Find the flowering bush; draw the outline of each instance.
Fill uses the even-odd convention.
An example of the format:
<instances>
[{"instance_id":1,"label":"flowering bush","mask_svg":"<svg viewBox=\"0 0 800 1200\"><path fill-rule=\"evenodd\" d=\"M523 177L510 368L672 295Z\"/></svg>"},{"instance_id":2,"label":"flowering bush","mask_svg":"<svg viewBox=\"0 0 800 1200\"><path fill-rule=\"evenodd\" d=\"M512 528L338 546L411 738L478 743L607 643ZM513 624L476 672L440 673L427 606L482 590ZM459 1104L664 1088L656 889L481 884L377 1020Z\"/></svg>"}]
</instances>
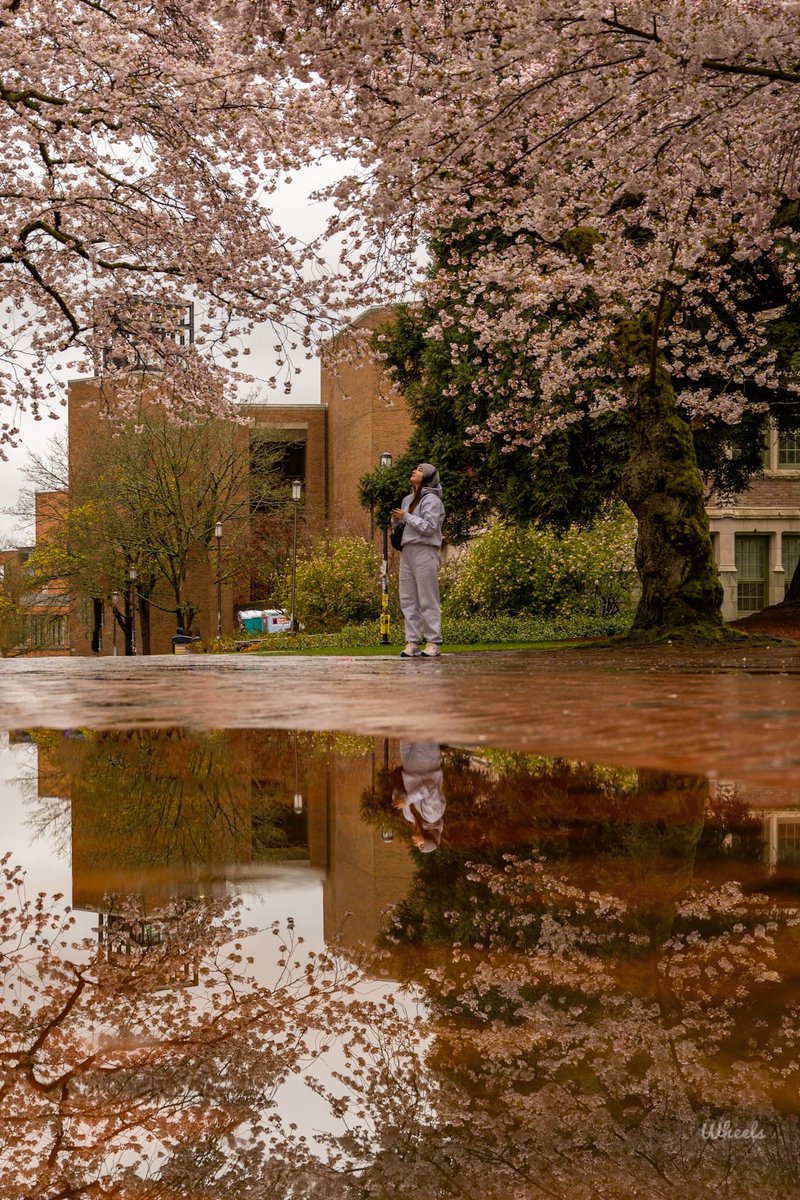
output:
<instances>
[{"instance_id":1,"label":"flowering bush","mask_svg":"<svg viewBox=\"0 0 800 1200\"><path fill-rule=\"evenodd\" d=\"M339 629L347 623L376 619L380 609L380 561L372 545L360 537L317 538L297 562L295 608L298 621L311 631L319 629ZM289 611L291 603L291 573L289 568L281 582L281 605Z\"/></svg>"},{"instance_id":2,"label":"flowering bush","mask_svg":"<svg viewBox=\"0 0 800 1200\"><path fill-rule=\"evenodd\" d=\"M549 617L581 615L605 616L631 611L636 576L633 555L636 522L626 510L616 506L600 518L591 529L570 528L562 536L533 526L527 527L497 522L471 544L466 553L447 567L444 576L445 609L449 616L531 613Z\"/></svg>"}]
</instances>

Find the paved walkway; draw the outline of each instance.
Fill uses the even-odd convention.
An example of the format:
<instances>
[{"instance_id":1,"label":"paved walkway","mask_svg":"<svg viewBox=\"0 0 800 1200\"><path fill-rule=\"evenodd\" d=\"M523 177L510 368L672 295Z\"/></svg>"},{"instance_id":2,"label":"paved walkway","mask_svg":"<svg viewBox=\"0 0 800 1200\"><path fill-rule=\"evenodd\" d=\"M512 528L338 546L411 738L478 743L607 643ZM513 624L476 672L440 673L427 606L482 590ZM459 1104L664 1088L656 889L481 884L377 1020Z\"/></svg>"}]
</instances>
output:
<instances>
[{"instance_id":1,"label":"paved walkway","mask_svg":"<svg viewBox=\"0 0 800 1200\"><path fill-rule=\"evenodd\" d=\"M434 662L403 661L398 658L206 656L86 659L19 659L0 662L0 728L139 727L186 726L196 728L267 727L340 730L464 744L487 744L551 755L707 775L797 789L800 808L800 650L764 649L743 657L741 651L689 652L666 648L656 654L594 649L445 656Z\"/></svg>"}]
</instances>

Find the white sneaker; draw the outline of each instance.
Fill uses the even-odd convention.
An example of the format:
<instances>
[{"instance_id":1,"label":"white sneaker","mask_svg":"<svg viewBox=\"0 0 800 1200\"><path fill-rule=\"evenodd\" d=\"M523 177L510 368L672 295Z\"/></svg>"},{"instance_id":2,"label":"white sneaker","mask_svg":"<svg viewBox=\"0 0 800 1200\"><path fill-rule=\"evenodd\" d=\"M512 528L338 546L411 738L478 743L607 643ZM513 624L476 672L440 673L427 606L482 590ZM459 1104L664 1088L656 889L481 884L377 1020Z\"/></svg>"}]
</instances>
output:
<instances>
[{"instance_id":1,"label":"white sneaker","mask_svg":"<svg viewBox=\"0 0 800 1200\"><path fill-rule=\"evenodd\" d=\"M440 656L441 652L440 646L438 644L427 642L421 652L421 656L429 658Z\"/></svg>"},{"instance_id":2,"label":"white sneaker","mask_svg":"<svg viewBox=\"0 0 800 1200\"><path fill-rule=\"evenodd\" d=\"M415 642L407 642L400 656L402 658L408 658L419 657L421 653L419 644Z\"/></svg>"}]
</instances>

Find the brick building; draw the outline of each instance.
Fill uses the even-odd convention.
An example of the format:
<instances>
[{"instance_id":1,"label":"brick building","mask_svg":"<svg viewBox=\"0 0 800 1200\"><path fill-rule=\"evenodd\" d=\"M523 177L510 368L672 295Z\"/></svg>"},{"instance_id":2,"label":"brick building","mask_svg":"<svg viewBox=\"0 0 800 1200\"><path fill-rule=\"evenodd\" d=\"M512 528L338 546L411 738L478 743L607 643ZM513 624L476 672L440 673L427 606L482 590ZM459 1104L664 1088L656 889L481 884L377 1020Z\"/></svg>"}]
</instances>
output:
<instances>
[{"instance_id":1,"label":"brick building","mask_svg":"<svg viewBox=\"0 0 800 1200\"><path fill-rule=\"evenodd\" d=\"M300 517L306 532L368 534L370 519L358 503L358 478L377 465L381 453L401 454L411 433L411 421L403 401L385 384L373 362L346 362L339 353L345 348L344 339L368 335L386 315L385 311L371 310L355 321L351 332L334 341L323 360L320 404L248 404L244 410L249 421L238 428L249 462L250 480L256 476L265 444L269 451L266 459L285 482L298 479L304 484ZM69 440L69 477L74 480L92 476L98 443L112 434L101 414L103 404L100 378L73 380L68 389ZM114 605L120 611L124 600L117 594L83 599L71 606L71 652L78 655L124 653L124 636L113 616ZM186 588L199 608L195 629L204 641L216 633L218 593L214 546L191 567ZM232 632L238 610L270 599L256 594L245 561L240 572L225 577L220 587L222 633ZM152 653L169 653L177 620L162 586L150 611ZM265 518L254 495L247 507L251 529ZM143 395L158 385L158 375L143 375ZM141 650L141 624L137 615L134 624L134 641ZM232 526L223 524L223 547L234 534Z\"/></svg>"},{"instance_id":2,"label":"brick building","mask_svg":"<svg viewBox=\"0 0 800 1200\"><path fill-rule=\"evenodd\" d=\"M733 620L783 600L800 556L800 434L779 434L772 429L765 447L763 476L754 480L746 491L725 504L712 497L708 510L716 561L724 591L723 615L726 620Z\"/></svg>"},{"instance_id":3,"label":"brick building","mask_svg":"<svg viewBox=\"0 0 800 1200\"><path fill-rule=\"evenodd\" d=\"M369 531L369 518L358 502L357 484L360 477L378 466L381 454L388 451L397 457L405 450L412 432L412 422L403 398L390 386L373 359L358 353L358 338L366 338L390 317L390 310L373 308L361 315L346 333L334 340L322 361L321 384L321 400L328 412L328 480L327 485L328 511L332 530L337 533L356 533L366 535Z\"/></svg>"}]
</instances>

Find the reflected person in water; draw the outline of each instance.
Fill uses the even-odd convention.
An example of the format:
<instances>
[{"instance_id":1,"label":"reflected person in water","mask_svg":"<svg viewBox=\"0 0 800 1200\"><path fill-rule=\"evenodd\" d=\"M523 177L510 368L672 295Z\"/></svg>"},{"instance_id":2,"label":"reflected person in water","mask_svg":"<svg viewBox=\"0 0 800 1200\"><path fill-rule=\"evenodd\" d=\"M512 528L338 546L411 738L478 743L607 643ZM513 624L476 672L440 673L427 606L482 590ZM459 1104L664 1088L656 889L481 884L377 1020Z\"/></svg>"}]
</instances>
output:
<instances>
[{"instance_id":1,"label":"reflected person in water","mask_svg":"<svg viewBox=\"0 0 800 1200\"><path fill-rule=\"evenodd\" d=\"M416 742L400 742L401 766L399 782L401 786L393 788L392 803L415 828L411 836L412 842L421 853L430 853L440 847L446 803L443 791L443 775L441 763L441 747L438 743Z\"/></svg>"}]
</instances>

